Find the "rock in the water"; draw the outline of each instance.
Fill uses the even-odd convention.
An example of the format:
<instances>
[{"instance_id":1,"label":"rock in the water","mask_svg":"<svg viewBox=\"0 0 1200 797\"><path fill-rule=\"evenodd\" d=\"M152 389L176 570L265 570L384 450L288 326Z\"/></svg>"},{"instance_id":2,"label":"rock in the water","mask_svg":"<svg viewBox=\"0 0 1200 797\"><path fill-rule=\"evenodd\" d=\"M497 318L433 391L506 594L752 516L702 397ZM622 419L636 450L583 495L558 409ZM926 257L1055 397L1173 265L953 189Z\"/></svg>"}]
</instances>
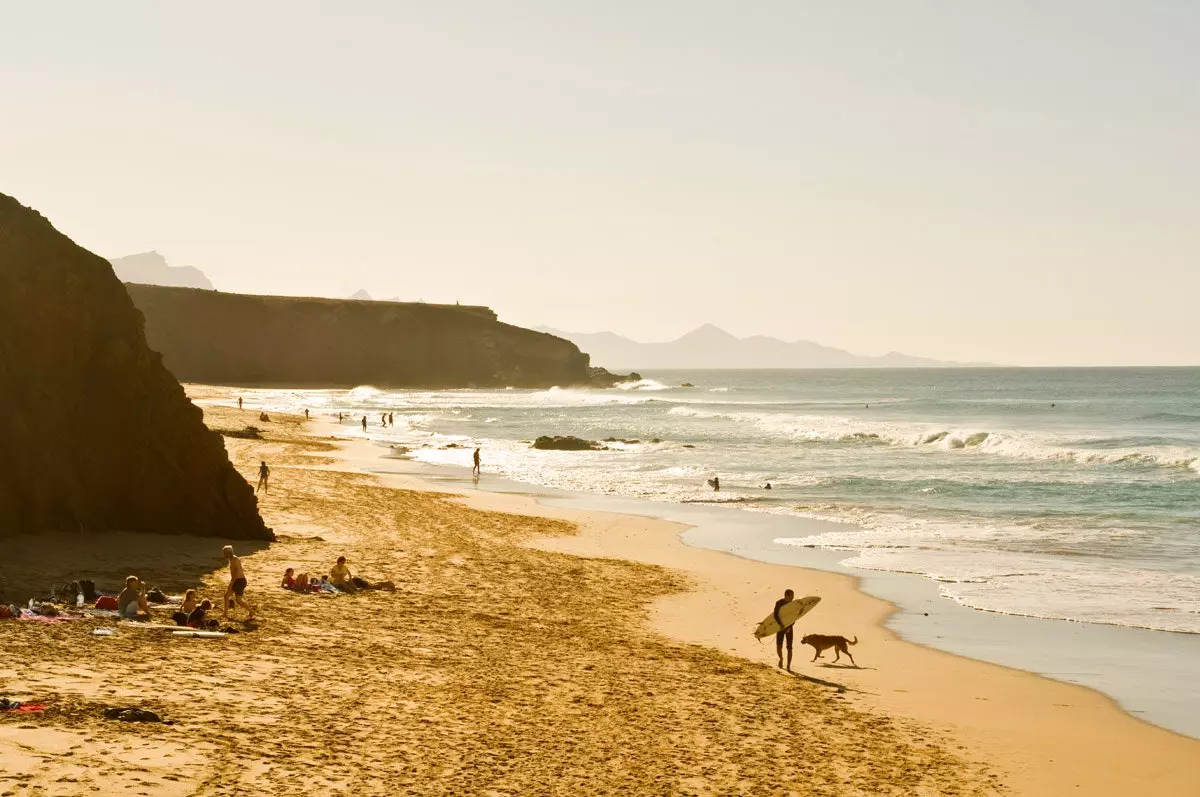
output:
<instances>
[{"instance_id":1,"label":"rock in the water","mask_svg":"<svg viewBox=\"0 0 1200 797\"><path fill-rule=\"evenodd\" d=\"M533 448L541 450L562 450L566 451L597 450L604 450L604 446L594 441L587 440L572 436L539 436L532 445Z\"/></svg>"},{"instance_id":2,"label":"rock in the water","mask_svg":"<svg viewBox=\"0 0 1200 797\"><path fill-rule=\"evenodd\" d=\"M179 384L146 343L142 319L108 261L77 246L37 212L0 193L0 439L4 448L0 463L0 537L20 532L117 530L205 535L247 539L273 539L258 513L252 488L231 466L219 435L205 428L201 411L188 400Z\"/></svg>"}]
</instances>

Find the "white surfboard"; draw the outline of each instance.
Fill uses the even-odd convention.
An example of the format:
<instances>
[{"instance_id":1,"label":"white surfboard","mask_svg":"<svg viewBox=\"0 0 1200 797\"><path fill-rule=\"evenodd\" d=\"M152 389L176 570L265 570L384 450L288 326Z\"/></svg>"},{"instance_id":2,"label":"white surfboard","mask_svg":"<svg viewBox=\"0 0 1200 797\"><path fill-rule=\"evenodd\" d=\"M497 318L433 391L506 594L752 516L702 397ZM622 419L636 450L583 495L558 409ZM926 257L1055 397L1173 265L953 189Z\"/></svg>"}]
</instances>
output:
<instances>
[{"instance_id":1,"label":"white surfboard","mask_svg":"<svg viewBox=\"0 0 1200 797\"><path fill-rule=\"evenodd\" d=\"M790 626L810 611L822 600L815 595L795 599L779 609L779 614L783 624L783 628ZM775 634L782 630L773 613L765 618L757 627L753 633L758 640Z\"/></svg>"}]
</instances>

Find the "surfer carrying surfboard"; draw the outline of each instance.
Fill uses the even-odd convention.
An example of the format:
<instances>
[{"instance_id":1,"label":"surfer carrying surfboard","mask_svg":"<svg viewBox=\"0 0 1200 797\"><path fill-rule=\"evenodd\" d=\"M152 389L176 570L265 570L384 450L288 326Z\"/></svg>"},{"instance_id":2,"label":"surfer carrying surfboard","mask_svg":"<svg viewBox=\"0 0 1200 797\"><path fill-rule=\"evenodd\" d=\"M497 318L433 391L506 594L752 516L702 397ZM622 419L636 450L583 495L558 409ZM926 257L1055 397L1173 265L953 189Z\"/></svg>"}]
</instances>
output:
<instances>
[{"instance_id":1,"label":"surfer carrying surfboard","mask_svg":"<svg viewBox=\"0 0 1200 797\"><path fill-rule=\"evenodd\" d=\"M787 655L787 663L786 670L790 672L792 667L794 628L795 619L785 625L784 619L780 617L780 610L794 600L794 591L787 588L782 599L776 601L773 612L774 619L781 629L776 633L776 646L779 659L778 667L784 668L783 653L783 647L786 639Z\"/></svg>"}]
</instances>

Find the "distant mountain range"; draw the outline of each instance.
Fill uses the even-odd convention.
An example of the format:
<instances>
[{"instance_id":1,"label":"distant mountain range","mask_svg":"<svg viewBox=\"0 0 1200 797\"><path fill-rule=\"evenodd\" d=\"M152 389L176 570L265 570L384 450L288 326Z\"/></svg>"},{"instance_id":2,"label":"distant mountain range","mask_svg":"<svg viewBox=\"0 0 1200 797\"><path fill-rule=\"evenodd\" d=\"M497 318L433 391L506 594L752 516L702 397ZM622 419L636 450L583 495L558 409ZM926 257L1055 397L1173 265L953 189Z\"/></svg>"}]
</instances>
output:
<instances>
[{"instance_id":1,"label":"distant mountain range","mask_svg":"<svg viewBox=\"0 0 1200 797\"><path fill-rule=\"evenodd\" d=\"M162 255L153 250L143 253L108 259L121 282L214 290L214 286L200 270L194 267L170 267Z\"/></svg>"},{"instance_id":2,"label":"distant mountain range","mask_svg":"<svg viewBox=\"0 0 1200 797\"><path fill-rule=\"evenodd\" d=\"M592 364L609 368L629 369L785 368L894 367L945 367L982 366L988 364L944 361L891 352L881 356L864 356L807 341L790 342L763 336L739 338L709 323L673 341L661 343L642 343L608 331L593 333L571 333L542 326L535 329L568 339L592 357Z\"/></svg>"}]
</instances>

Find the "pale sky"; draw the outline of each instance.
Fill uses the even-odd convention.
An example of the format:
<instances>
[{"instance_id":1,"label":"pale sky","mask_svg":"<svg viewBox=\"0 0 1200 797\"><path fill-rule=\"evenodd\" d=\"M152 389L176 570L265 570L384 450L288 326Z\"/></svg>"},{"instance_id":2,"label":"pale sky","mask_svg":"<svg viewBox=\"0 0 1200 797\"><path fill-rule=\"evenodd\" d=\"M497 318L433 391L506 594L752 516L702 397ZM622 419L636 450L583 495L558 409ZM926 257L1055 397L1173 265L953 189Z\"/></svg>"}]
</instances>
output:
<instances>
[{"instance_id":1,"label":"pale sky","mask_svg":"<svg viewBox=\"0 0 1200 797\"><path fill-rule=\"evenodd\" d=\"M681 2L55 2L40 0L0 9L0 190L41 211L76 242L106 257L157 249L174 265L198 266L223 291L339 296L364 286L373 296L489 304L508 322L578 331L613 330L641 340L671 339L707 321L736 334L803 338L869 355L894 349L925 356L1022 364L1200 364L1200 2L1055 1Z\"/></svg>"}]
</instances>

